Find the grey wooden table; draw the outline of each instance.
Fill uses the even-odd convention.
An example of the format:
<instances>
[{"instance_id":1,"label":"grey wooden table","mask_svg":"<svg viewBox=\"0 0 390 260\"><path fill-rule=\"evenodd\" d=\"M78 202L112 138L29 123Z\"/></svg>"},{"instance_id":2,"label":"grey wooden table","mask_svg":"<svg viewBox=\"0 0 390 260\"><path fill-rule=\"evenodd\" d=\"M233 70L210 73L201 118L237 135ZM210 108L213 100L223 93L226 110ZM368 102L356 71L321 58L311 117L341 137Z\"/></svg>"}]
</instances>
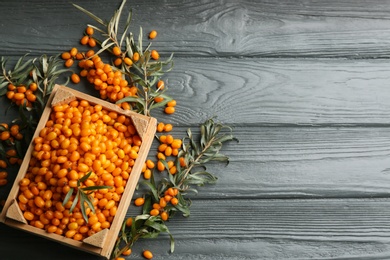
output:
<instances>
[{"instance_id":1,"label":"grey wooden table","mask_svg":"<svg viewBox=\"0 0 390 260\"><path fill-rule=\"evenodd\" d=\"M140 25L146 32L155 29L160 33L153 45L165 58L174 51L175 67L166 77L171 87L171 94L178 101L177 112L172 116L154 115L174 125L174 133L179 134L213 116L234 128L234 133L241 142L228 144L223 150L232 160L227 167L212 165L208 168L220 178L216 185L201 188L199 194L194 196L191 218L174 217L168 225L176 240L176 251L170 255L168 237L141 241L135 246L129 259L141 258L142 249L147 248L153 251L157 259L390 259L390 89L390 1L381 0L359 1L340 0L306 1L247 1L243 0L201 1L134 1L127 2L126 8L133 8L134 16L133 30L137 32ZM90 19L78 11L67 1L32 0L20 1L1 0L0 5L0 55L16 59L27 52L33 57L43 54L57 54L76 45L83 30ZM100 259L94 256L0 225L0 259ZM103 18L109 19L121 1L78 1L74 1ZM88 92L93 92L80 84L72 87ZM0 113L0 122L10 117ZM2 111L8 103L2 100L0 106ZM138 212L130 207L128 215Z\"/></svg>"}]
</instances>

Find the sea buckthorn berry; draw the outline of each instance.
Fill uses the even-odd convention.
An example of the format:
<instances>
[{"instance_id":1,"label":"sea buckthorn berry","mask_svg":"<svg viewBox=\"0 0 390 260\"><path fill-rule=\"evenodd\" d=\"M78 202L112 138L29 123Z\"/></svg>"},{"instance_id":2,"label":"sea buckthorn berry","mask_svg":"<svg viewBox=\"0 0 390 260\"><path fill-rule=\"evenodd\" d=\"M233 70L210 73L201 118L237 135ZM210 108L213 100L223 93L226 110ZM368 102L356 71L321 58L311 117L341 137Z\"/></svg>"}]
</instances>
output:
<instances>
[{"instance_id":1,"label":"sea buckthorn berry","mask_svg":"<svg viewBox=\"0 0 390 260\"><path fill-rule=\"evenodd\" d=\"M157 35L158 34L156 30L152 30L149 34L149 39L155 39Z\"/></svg>"},{"instance_id":2,"label":"sea buckthorn berry","mask_svg":"<svg viewBox=\"0 0 390 260\"><path fill-rule=\"evenodd\" d=\"M175 196L173 188L168 188L167 190L167 194L169 194L171 196Z\"/></svg>"},{"instance_id":3,"label":"sea buckthorn berry","mask_svg":"<svg viewBox=\"0 0 390 260\"><path fill-rule=\"evenodd\" d=\"M121 49L117 46L115 46L112 51L113 51L113 54L117 56L121 55Z\"/></svg>"},{"instance_id":4,"label":"sea buckthorn berry","mask_svg":"<svg viewBox=\"0 0 390 260\"><path fill-rule=\"evenodd\" d=\"M136 62L139 60L140 56L138 52L135 52L133 55L132 59L135 63Z\"/></svg>"},{"instance_id":5,"label":"sea buckthorn berry","mask_svg":"<svg viewBox=\"0 0 390 260\"><path fill-rule=\"evenodd\" d=\"M126 221L126 226L129 227L132 225L133 218L132 220L132 218L128 218Z\"/></svg>"},{"instance_id":6,"label":"sea buckthorn berry","mask_svg":"<svg viewBox=\"0 0 390 260\"><path fill-rule=\"evenodd\" d=\"M171 204L175 206L176 205L177 205L179 201L178 200L178 199L174 197L174 199L173 197L170 201Z\"/></svg>"},{"instance_id":7,"label":"sea buckthorn berry","mask_svg":"<svg viewBox=\"0 0 390 260\"><path fill-rule=\"evenodd\" d=\"M71 54L68 52L64 52L61 54L61 58L65 60L67 60L71 58Z\"/></svg>"},{"instance_id":8,"label":"sea buckthorn berry","mask_svg":"<svg viewBox=\"0 0 390 260\"><path fill-rule=\"evenodd\" d=\"M126 57L124 59L125 64L129 66L133 65L133 62L130 58Z\"/></svg>"},{"instance_id":9,"label":"sea buckthorn berry","mask_svg":"<svg viewBox=\"0 0 390 260\"><path fill-rule=\"evenodd\" d=\"M172 124L166 124L164 127L164 131L167 132L173 131L172 130L173 128Z\"/></svg>"},{"instance_id":10,"label":"sea buckthorn berry","mask_svg":"<svg viewBox=\"0 0 390 260\"><path fill-rule=\"evenodd\" d=\"M151 160L149 158L146 162L146 164L149 169L153 169L155 167L155 163Z\"/></svg>"},{"instance_id":11,"label":"sea buckthorn berry","mask_svg":"<svg viewBox=\"0 0 390 260\"><path fill-rule=\"evenodd\" d=\"M33 84L32 82L29 86L29 89L34 92L38 89L38 85L37 84L33 82Z\"/></svg>"},{"instance_id":12,"label":"sea buckthorn berry","mask_svg":"<svg viewBox=\"0 0 390 260\"><path fill-rule=\"evenodd\" d=\"M122 253L122 255L127 256L131 254L132 252L132 250L130 249L127 250Z\"/></svg>"},{"instance_id":13,"label":"sea buckthorn berry","mask_svg":"<svg viewBox=\"0 0 390 260\"><path fill-rule=\"evenodd\" d=\"M91 35L95 34L94 33L94 29L92 27L88 26L86 29L86 34Z\"/></svg>"},{"instance_id":14,"label":"sea buckthorn berry","mask_svg":"<svg viewBox=\"0 0 390 260\"><path fill-rule=\"evenodd\" d=\"M88 43L89 46L91 47L95 47L96 46L96 42L94 38L89 38Z\"/></svg>"},{"instance_id":15,"label":"sea buckthorn berry","mask_svg":"<svg viewBox=\"0 0 390 260\"><path fill-rule=\"evenodd\" d=\"M160 172L164 171L165 167L163 163L160 161L157 162L157 168L159 172L160 170Z\"/></svg>"},{"instance_id":16,"label":"sea buckthorn berry","mask_svg":"<svg viewBox=\"0 0 390 260\"><path fill-rule=\"evenodd\" d=\"M89 37L86 35L82 37L80 41L81 44L83 45L87 45L88 43Z\"/></svg>"},{"instance_id":17,"label":"sea buckthorn berry","mask_svg":"<svg viewBox=\"0 0 390 260\"><path fill-rule=\"evenodd\" d=\"M134 202L135 205L138 206L142 206L144 204L145 200L144 198L140 197L141 198L137 198Z\"/></svg>"},{"instance_id":18,"label":"sea buckthorn berry","mask_svg":"<svg viewBox=\"0 0 390 260\"><path fill-rule=\"evenodd\" d=\"M74 61L73 59L68 59L67 61L66 59L65 66L66 67L71 67L73 65Z\"/></svg>"},{"instance_id":19,"label":"sea buckthorn berry","mask_svg":"<svg viewBox=\"0 0 390 260\"><path fill-rule=\"evenodd\" d=\"M157 96L159 97L155 97L154 100L156 103L162 102L164 99L163 97Z\"/></svg>"},{"instance_id":20,"label":"sea buckthorn berry","mask_svg":"<svg viewBox=\"0 0 390 260\"><path fill-rule=\"evenodd\" d=\"M151 251L148 250L144 250L143 253L143 257L145 257L147 259L152 259L153 257L153 253L152 255Z\"/></svg>"},{"instance_id":21,"label":"sea buckthorn berry","mask_svg":"<svg viewBox=\"0 0 390 260\"><path fill-rule=\"evenodd\" d=\"M163 221L167 221L168 219L168 213L164 211L160 213L160 216Z\"/></svg>"},{"instance_id":22,"label":"sea buckthorn berry","mask_svg":"<svg viewBox=\"0 0 390 260\"><path fill-rule=\"evenodd\" d=\"M150 211L150 215L152 216L156 216L159 215L159 210L157 209L153 209Z\"/></svg>"},{"instance_id":23,"label":"sea buckthorn berry","mask_svg":"<svg viewBox=\"0 0 390 260\"><path fill-rule=\"evenodd\" d=\"M175 112L175 108L173 107L166 107L164 110L165 113L168 114L173 114Z\"/></svg>"},{"instance_id":24,"label":"sea buckthorn berry","mask_svg":"<svg viewBox=\"0 0 390 260\"><path fill-rule=\"evenodd\" d=\"M7 166L7 165L6 161L2 160L0 160L0 168L6 168Z\"/></svg>"},{"instance_id":25,"label":"sea buckthorn berry","mask_svg":"<svg viewBox=\"0 0 390 260\"><path fill-rule=\"evenodd\" d=\"M0 186L5 186L7 183L8 182L7 179L0 179Z\"/></svg>"},{"instance_id":26,"label":"sea buckthorn berry","mask_svg":"<svg viewBox=\"0 0 390 260\"><path fill-rule=\"evenodd\" d=\"M150 169L146 169L144 173L143 174L144 179L149 180L151 177L151 170Z\"/></svg>"},{"instance_id":27,"label":"sea buckthorn berry","mask_svg":"<svg viewBox=\"0 0 390 260\"><path fill-rule=\"evenodd\" d=\"M172 99L174 100L169 101L167 104L168 107L175 107L177 103L176 100Z\"/></svg>"},{"instance_id":28,"label":"sea buckthorn berry","mask_svg":"<svg viewBox=\"0 0 390 260\"><path fill-rule=\"evenodd\" d=\"M155 50L152 50L151 53L151 58L155 60L158 60L160 56L159 57L159 53Z\"/></svg>"},{"instance_id":29,"label":"sea buckthorn berry","mask_svg":"<svg viewBox=\"0 0 390 260\"><path fill-rule=\"evenodd\" d=\"M121 58L117 58L116 60L115 58L114 65L118 67L119 66L122 64L122 59Z\"/></svg>"},{"instance_id":30,"label":"sea buckthorn berry","mask_svg":"<svg viewBox=\"0 0 390 260\"><path fill-rule=\"evenodd\" d=\"M164 130L165 124L163 122L159 122L161 123L158 123L156 131L157 130L158 132L162 132Z\"/></svg>"},{"instance_id":31,"label":"sea buckthorn berry","mask_svg":"<svg viewBox=\"0 0 390 260\"><path fill-rule=\"evenodd\" d=\"M72 82L76 84L80 82L80 78L78 74L74 73L71 75L71 78Z\"/></svg>"},{"instance_id":32,"label":"sea buckthorn berry","mask_svg":"<svg viewBox=\"0 0 390 260\"><path fill-rule=\"evenodd\" d=\"M78 52L77 48L73 47L70 51L70 55L73 57L75 57Z\"/></svg>"},{"instance_id":33,"label":"sea buckthorn berry","mask_svg":"<svg viewBox=\"0 0 390 260\"><path fill-rule=\"evenodd\" d=\"M165 86L165 84L163 80L159 80L157 83L157 88L161 90L163 90Z\"/></svg>"},{"instance_id":34,"label":"sea buckthorn berry","mask_svg":"<svg viewBox=\"0 0 390 260\"><path fill-rule=\"evenodd\" d=\"M166 143L168 144L172 144L174 140L173 136L171 135L167 135L166 139Z\"/></svg>"}]
</instances>

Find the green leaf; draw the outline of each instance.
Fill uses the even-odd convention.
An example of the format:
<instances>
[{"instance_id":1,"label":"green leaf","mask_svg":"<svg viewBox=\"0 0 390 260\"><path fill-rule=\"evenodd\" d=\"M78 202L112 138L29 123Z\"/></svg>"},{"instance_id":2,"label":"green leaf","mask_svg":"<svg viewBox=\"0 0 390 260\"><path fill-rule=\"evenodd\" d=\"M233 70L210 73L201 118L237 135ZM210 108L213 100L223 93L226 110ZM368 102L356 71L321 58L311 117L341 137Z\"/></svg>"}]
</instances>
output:
<instances>
[{"instance_id":1,"label":"green leaf","mask_svg":"<svg viewBox=\"0 0 390 260\"><path fill-rule=\"evenodd\" d=\"M91 170L89 173L85 175L80 179L79 180L80 184L81 183L85 181L91 176L92 172Z\"/></svg>"},{"instance_id":2,"label":"green leaf","mask_svg":"<svg viewBox=\"0 0 390 260\"><path fill-rule=\"evenodd\" d=\"M112 189L112 187L110 186L91 186L87 187L81 188L82 191L93 191L103 189Z\"/></svg>"},{"instance_id":3,"label":"green leaf","mask_svg":"<svg viewBox=\"0 0 390 260\"><path fill-rule=\"evenodd\" d=\"M63 204L64 205L68 202L72 195L74 190L74 188L70 188L70 189L66 195L64 199Z\"/></svg>"},{"instance_id":4,"label":"green leaf","mask_svg":"<svg viewBox=\"0 0 390 260\"><path fill-rule=\"evenodd\" d=\"M151 191L153 196L156 202L157 200L158 202L158 195L156 187L151 183L147 181L142 181L141 183L149 187L150 191Z\"/></svg>"},{"instance_id":5,"label":"green leaf","mask_svg":"<svg viewBox=\"0 0 390 260\"><path fill-rule=\"evenodd\" d=\"M145 200L142 210L142 214L148 214L150 212L151 208L152 200L151 202L151 197L147 197Z\"/></svg>"},{"instance_id":6,"label":"green leaf","mask_svg":"<svg viewBox=\"0 0 390 260\"><path fill-rule=\"evenodd\" d=\"M88 11L80 6L76 4L73 4L74 8L75 7L89 16L97 22L104 26L106 26L106 23L101 19L89 11Z\"/></svg>"},{"instance_id":7,"label":"green leaf","mask_svg":"<svg viewBox=\"0 0 390 260\"><path fill-rule=\"evenodd\" d=\"M70 208L69 212L72 213L78 202L80 196L80 192L77 192L72 204Z\"/></svg>"}]
</instances>

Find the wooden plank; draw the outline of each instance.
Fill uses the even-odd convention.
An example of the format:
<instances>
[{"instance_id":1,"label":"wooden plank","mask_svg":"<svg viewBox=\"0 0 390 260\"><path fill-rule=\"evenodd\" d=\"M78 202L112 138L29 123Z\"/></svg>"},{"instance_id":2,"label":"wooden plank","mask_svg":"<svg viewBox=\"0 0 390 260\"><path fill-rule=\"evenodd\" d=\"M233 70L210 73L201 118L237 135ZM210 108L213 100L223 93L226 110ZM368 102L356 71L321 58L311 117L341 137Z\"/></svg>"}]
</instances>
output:
<instances>
[{"instance_id":1,"label":"wooden plank","mask_svg":"<svg viewBox=\"0 0 390 260\"><path fill-rule=\"evenodd\" d=\"M388 88L390 66L388 60L371 60L287 59L219 59L176 58L174 70L165 77L170 93L178 102L176 114L166 119L177 124L189 124L201 122L210 117L217 116L221 121L232 124L275 125L281 124L296 125L335 125L374 124L381 125L390 123L390 92ZM164 119L163 115L156 113L155 117Z\"/></svg>"},{"instance_id":2,"label":"wooden plank","mask_svg":"<svg viewBox=\"0 0 390 260\"><path fill-rule=\"evenodd\" d=\"M143 27L146 33L153 29L158 30L159 34L154 46L163 54L175 52L177 56L211 56L308 57L388 58L390 50L388 42L390 35L390 22L389 18L390 4L381 0L372 0L368 5L365 1L335 0L313 1L267 1L225 0L217 2L211 1L194 2L190 1L175 1L163 2L154 0L142 2L127 2L126 9L133 8L135 21L132 29L137 34L139 26ZM14 1L7 0L0 3L2 22L0 53L22 53L29 51L36 53L56 53L75 45L81 37L86 24L94 22L73 7L70 2L64 0L53 2L43 0L27 1L22 5ZM121 1L89 2L79 0L73 2L82 6L104 19L109 19Z\"/></svg>"},{"instance_id":3,"label":"wooden plank","mask_svg":"<svg viewBox=\"0 0 390 260\"><path fill-rule=\"evenodd\" d=\"M221 163L209 164L207 170L219 177L218 183L199 188L200 192L193 199L224 198L230 199L261 198L267 199L284 198L349 198L372 197L388 197L389 192L390 168L389 156L390 152L390 133L388 127L285 127L260 127L255 125L251 126L234 127L233 133L239 139L239 143L232 142L225 145L221 152L231 158L228 167ZM186 127L175 127L172 133L175 137L184 137ZM157 148L157 142L155 141L149 155L153 158ZM192 131L197 135L197 126L192 126ZM141 196L143 191L139 190L135 196Z\"/></svg>"},{"instance_id":4,"label":"wooden plank","mask_svg":"<svg viewBox=\"0 0 390 260\"><path fill-rule=\"evenodd\" d=\"M168 225L176 240L176 249L173 254L169 254L169 238L163 234L158 240L139 240L133 249L132 258L143 259L140 255L143 249L151 249L157 259L283 259L388 259L390 255L390 220L388 216L390 212L390 199L356 199L342 200L338 199L324 200L262 200L250 199L246 200L224 199L194 201L191 215L188 219L177 215ZM23 244L23 250L17 254L19 258L28 252L30 259L37 259L98 259L80 252L72 250L50 242L44 243L41 239L33 240L28 236L3 226L0 226L0 232L8 231L7 239L0 237L2 245L0 249L3 257L11 256L16 252L12 250L15 244Z\"/></svg>"}]
</instances>

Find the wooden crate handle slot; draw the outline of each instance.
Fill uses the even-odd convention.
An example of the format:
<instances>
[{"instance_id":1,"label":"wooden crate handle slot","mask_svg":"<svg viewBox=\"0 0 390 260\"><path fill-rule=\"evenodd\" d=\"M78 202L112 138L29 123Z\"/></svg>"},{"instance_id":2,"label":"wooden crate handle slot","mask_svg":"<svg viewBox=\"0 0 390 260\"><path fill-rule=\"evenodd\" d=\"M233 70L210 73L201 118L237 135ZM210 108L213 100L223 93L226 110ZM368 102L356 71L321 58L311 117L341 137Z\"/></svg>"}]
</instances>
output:
<instances>
[{"instance_id":1,"label":"wooden crate handle slot","mask_svg":"<svg viewBox=\"0 0 390 260\"><path fill-rule=\"evenodd\" d=\"M142 141L144 139L144 135L147 129L149 121L145 119L133 116L132 114L131 117L131 118L138 134Z\"/></svg>"},{"instance_id":2,"label":"wooden crate handle slot","mask_svg":"<svg viewBox=\"0 0 390 260\"><path fill-rule=\"evenodd\" d=\"M58 88L52 101L51 104L52 107L56 105L61 105L68 104L72 101L76 100L77 99L75 95L73 93L62 88Z\"/></svg>"},{"instance_id":3,"label":"wooden crate handle slot","mask_svg":"<svg viewBox=\"0 0 390 260\"><path fill-rule=\"evenodd\" d=\"M90 245L100 248L103 248L108 233L108 229L104 229L91 236L84 239L83 242Z\"/></svg>"},{"instance_id":4,"label":"wooden crate handle slot","mask_svg":"<svg viewBox=\"0 0 390 260\"><path fill-rule=\"evenodd\" d=\"M22 223L27 224L27 222L24 217L22 212L20 209L18 204L17 204L14 199L12 203L9 207L6 213L6 217L17 221Z\"/></svg>"}]
</instances>

